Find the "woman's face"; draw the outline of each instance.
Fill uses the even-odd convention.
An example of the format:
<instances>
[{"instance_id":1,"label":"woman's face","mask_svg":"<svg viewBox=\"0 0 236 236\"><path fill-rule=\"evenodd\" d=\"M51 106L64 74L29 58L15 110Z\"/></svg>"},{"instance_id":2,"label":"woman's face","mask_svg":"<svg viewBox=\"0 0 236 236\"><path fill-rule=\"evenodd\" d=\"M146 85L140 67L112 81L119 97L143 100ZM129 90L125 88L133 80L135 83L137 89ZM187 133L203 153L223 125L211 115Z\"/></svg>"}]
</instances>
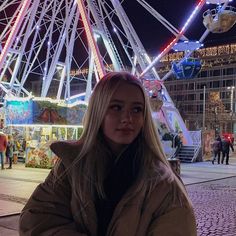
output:
<instances>
[{"instance_id":1,"label":"woman's face","mask_svg":"<svg viewBox=\"0 0 236 236\"><path fill-rule=\"evenodd\" d=\"M126 145L132 143L138 135L140 131L143 126L144 120L144 98L142 92L138 86L130 84L123 82L119 86L112 97L104 118L102 125L102 129L105 137L109 145L114 152L117 153Z\"/></svg>"}]
</instances>

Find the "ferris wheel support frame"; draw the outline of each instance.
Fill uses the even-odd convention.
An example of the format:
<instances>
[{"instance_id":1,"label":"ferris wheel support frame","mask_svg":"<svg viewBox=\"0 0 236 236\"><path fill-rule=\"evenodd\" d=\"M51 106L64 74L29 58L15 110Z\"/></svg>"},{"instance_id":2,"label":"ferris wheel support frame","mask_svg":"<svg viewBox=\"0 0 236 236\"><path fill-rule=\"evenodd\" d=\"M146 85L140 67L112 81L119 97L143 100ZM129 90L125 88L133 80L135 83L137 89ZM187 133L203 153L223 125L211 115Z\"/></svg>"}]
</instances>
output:
<instances>
[{"instance_id":1,"label":"ferris wheel support frame","mask_svg":"<svg viewBox=\"0 0 236 236\"><path fill-rule=\"evenodd\" d=\"M19 70L21 61L22 61L23 53L26 48L27 41L29 36L30 36L30 32L33 24L33 20L36 14L36 12L37 8L35 7L39 1L40 0L36 0L34 1L37 3L32 5L32 9L28 15L26 19L29 19L29 23L25 33L25 36L21 45L21 47L18 54L15 66L14 67L13 74L12 72L10 83L10 90L12 90L14 83L15 83L18 70ZM22 27L22 31L23 29L25 27Z\"/></svg>"},{"instance_id":2,"label":"ferris wheel support frame","mask_svg":"<svg viewBox=\"0 0 236 236\"><path fill-rule=\"evenodd\" d=\"M67 28L66 27L67 24L71 23L71 19L70 15L72 15L73 11L71 11L71 14L68 13L68 18L70 22L63 22L62 31L62 32L59 36L59 44L57 44L57 46L55 50L54 55L52 58L52 61L49 68L48 69L48 64L46 64L44 69L45 75L43 79L41 97L46 97L55 72L58 64L59 59L64 43L66 39ZM49 53L50 55L49 49L50 51L50 45L52 41L52 35L53 27L51 23L48 45L47 52L47 56L46 63L48 63L49 59ZM59 9L56 10L56 3L55 1L54 7L55 11L59 11ZM53 16L52 23L54 20L55 20L56 14L54 14Z\"/></svg>"},{"instance_id":3,"label":"ferris wheel support frame","mask_svg":"<svg viewBox=\"0 0 236 236\"><path fill-rule=\"evenodd\" d=\"M207 28L199 40L200 43L202 43L206 37L207 37L210 32ZM162 78L162 82L163 81L167 79L173 74L172 70L171 70ZM224 3L222 7L222 10L224 10L227 6L229 2L230 1L228 1ZM193 51L189 51L191 52L188 52L184 58L187 58L192 55ZM181 65L179 64L183 61L181 60L177 63L177 65Z\"/></svg>"},{"instance_id":4,"label":"ferris wheel support frame","mask_svg":"<svg viewBox=\"0 0 236 236\"><path fill-rule=\"evenodd\" d=\"M38 54L39 56L40 49L41 49L43 44L41 44L41 45L35 54L35 55L32 61L30 61L33 53L33 50L30 50L29 54L27 58L26 64L23 72L22 75L21 85L18 91L18 96L21 91L25 83L34 64L37 59ZM45 1L43 5L41 13L39 18L37 22L36 23L36 27L35 27L38 32L40 30L38 24L39 26L42 21L43 17L43 13L45 12L47 7L49 7L52 3L52 2L47 5L47 1ZM32 42L32 47L36 44L36 40L38 35L38 33L34 35ZM45 41L46 37L46 32L45 35L43 39L43 43Z\"/></svg>"},{"instance_id":5,"label":"ferris wheel support frame","mask_svg":"<svg viewBox=\"0 0 236 236\"><path fill-rule=\"evenodd\" d=\"M91 27L92 28L94 33L98 33L102 38L109 55L115 70L118 71L119 71L122 69L124 69L124 66L118 52L111 39L111 36L104 21L103 17L99 13L98 5L97 5L96 1L92 0L91 1L87 1L88 6L91 12L96 23L96 29Z\"/></svg>"},{"instance_id":6,"label":"ferris wheel support frame","mask_svg":"<svg viewBox=\"0 0 236 236\"><path fill-rule=\"evenodd\" d=\"M131 23L123 9L119 1L115 0L111 0L111 2L118 16L124 30L131 45L134 52L137 57L137 61L138 61L140 66L143 71L149 63L146 59L145 57L145 53L147 55L146 51L137 34ZM149 73L149 76L153 78L151 79L160 79L158 74L155 69L153 71Z\"/></svg>"},{"instance_id":7,"label":"ferris wheel support frame","mask_svg":"<svg viewBox=\"0 0 236 236\"><path fill-rule=\"evenodd\" d=\"M31 1L29 0L24 0L24 1L18 15L12 28L9 36L4 46L0 55L0 71L3 66L6 59L7 54L14 41L16 38L17 33L23 20L28 8L29 8Z\"/></svg>"},{"instance_id":8,"label":"ferris wheel support frame","mask_svg":"<svg viewBox=\"0 0 236 236\"><path fill-rule=\"evenodd\" d=\"M92 29L90 24L89 21L88 17L86 13L85 6L83 0L77 0L77 2L80 13L84 26L88 42L94 56L95 64L96 67L100 78L102 78L105 74L105 69L103 64L102 61L101 55L98 48L92 33Z\"/></svg>"},{"instance_id":9,"label":"ferris wheel support frame","mask_svg":"<svg viewBox=\"0 0 236 236\"><path fill-rule=\"evenodd\" d=\"M135 0L142 6L151 14L162 24L173 34L176 36L179 34L179 30L176 28L169 22L159 13L146 2L147 1L141 0ZM188 40L184 35L182 36L183 40Z\"/></svg>"},{"instance_id":10,"label":"ferris wheel support frame","mask_svg":"<svg viewBox=\"0 0 236 236\"><path fill-rule=\"evenodd\" d=\"M91 51L90 49L89 56L89 68L88 77L86 89L85 96L85 102L88 102L92 92L92 74L94 71L94 67L95 65L94 60L94 56L92 52Z\"/></svg>"},{"instance_id":11,"label":"ferris wheel support frame","mask_svg":"<svg viewBox=\"0 0 236 236\"><path fill-rule=\"evenodd\" d=\"M190 25L190 24L197 15L197 14L201 9L205 3L206 0L200 0L200 1L195 8L188 19L185 24L182 28L178 35L177 35L175 39L173 39L167 47L152 61L149 66L144 69L140 76L141 77L142 77L151 70L160 59L170 51L175 43L182 37L184 33Z\"/></svg>"}]
</instances>

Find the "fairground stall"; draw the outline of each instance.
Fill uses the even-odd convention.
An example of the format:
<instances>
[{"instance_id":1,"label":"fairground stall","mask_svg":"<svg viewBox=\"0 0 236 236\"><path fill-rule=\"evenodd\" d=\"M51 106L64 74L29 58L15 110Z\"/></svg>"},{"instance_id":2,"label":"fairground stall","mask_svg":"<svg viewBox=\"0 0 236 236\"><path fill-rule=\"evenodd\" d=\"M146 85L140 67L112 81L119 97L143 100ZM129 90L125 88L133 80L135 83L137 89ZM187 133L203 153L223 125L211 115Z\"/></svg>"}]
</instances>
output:
<instances>
[{"instance_id":1,"label":"fairground stall","mask_svg":"<svg viewBox=\"0 0 236 236\"><path fill-rule=\"evenodd\" d=\"M78 139L82 131L82 121L87 105L83 101L73 107L60 100L45 99L39 98L30 98L25 99L23 98L7 97L5 103L5 117L6 125L10 133L12 133L14 140L17 145L19 152L19 158L22 158L27 167L50 168L53 166L57 157L52 153L49 147L52 142L58 140L73 140Z\"/></svg>"}]
</instances>

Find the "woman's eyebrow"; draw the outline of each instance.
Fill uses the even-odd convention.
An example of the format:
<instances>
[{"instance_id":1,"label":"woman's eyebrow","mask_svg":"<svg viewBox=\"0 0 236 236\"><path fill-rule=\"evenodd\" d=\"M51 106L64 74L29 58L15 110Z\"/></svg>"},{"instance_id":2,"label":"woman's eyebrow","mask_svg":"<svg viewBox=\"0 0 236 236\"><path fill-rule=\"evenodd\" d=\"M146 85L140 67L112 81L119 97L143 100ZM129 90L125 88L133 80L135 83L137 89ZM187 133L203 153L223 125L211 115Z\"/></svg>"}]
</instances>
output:
<instances>
[{"instance_id":1,"label":"woman's eyebrow","mask_svg":"<svg viewBox=\"0 0 236 236\"><path fill-rule=\"evenodd\" d=\"M124 100L117 99L113 99L109 102L113 103L117 102L118 103L123 103L126 101ZM135 101L131 101L131 103L136 105L140 105L144 106L144 103L143 102Z\"/></svg>"},{"instance_id":2,"label":"woman's eyebrow","mask_svg":"<svg viewBox=\"0 0 236 236\"><path fill-rule=\"evenodd\" d=\"M144 103L142 102L134 101L133 104L138 105L144 106Z\"/></svg>"},{"instance_id":3,"label":"woman's eyebrow","mask_svg":"<svg viewBox=\"0 0 236 236\"><path fill-rule=\"evenodd\" d=\"M124 103L124 100L114 99L113 99L109 102L113 103L116 102L120 103Z\"/></svg>"}]
</instances>

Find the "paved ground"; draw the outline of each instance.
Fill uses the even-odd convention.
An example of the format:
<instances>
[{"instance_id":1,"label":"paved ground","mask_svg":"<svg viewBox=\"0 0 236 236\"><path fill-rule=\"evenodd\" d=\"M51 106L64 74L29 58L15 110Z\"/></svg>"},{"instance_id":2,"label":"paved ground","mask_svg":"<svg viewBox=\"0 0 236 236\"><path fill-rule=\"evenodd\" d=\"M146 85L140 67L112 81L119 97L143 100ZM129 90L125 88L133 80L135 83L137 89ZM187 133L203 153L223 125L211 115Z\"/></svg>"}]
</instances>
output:
<instances>
[{"instance_id":1,"label":"paved ground","mask_svg":"<svg viewBox=\"0 0 236 236\"><path fill-rule=\"evenodd\" d=\"M212 165L211 162L205 162L189 164L181 164L181 176L186 186L193 203L197 219L199 236L211 235L230 236L236 236L236 155L234 154L230 160L230 165ZM13 165L13 170L6 170L0 171L0 236L14 236L18 235L17 229L18 225L18 214L36 186L45 179L49 171L49 170L26 168L21 164Z\"/></svg>"},{"instance_id":2,"label":"paved ground","mask_svg":"<svg viewBox=\"0 0 236 236\"><path fill-rule=\"evenodd\" d=\"M189 185L187 187L188 192L193 203L197 220L197 228L199 236L209 236L207 235L216 236L236 236L236 177L230 177L220 180L207 182L199 184Z\"/></svg>"}]
</instances>

